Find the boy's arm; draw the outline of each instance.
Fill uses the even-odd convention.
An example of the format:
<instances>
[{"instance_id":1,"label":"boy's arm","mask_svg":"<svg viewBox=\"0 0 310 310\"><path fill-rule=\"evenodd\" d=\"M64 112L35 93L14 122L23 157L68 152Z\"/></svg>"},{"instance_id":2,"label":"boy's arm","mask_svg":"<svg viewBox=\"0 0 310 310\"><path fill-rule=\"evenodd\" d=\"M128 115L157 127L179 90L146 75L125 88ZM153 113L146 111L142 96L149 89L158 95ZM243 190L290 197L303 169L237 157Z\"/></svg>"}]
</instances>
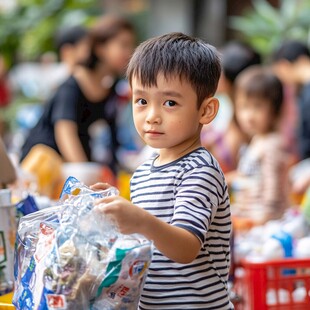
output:
<instances>
[{"instance_id":1,"label":"boy's arm","mask_svg":"<svg viewBox=\"0 0 310 310\"><path fill-rule=\"evenodd\" d=\"M182 228L171 225L162 221L143 209L133 204L127 200L119 196L112 196L101 200L102 204L98 206L99 210L108 215L115 221L121 233L127 234L136 233L142 234L148 239L153 241L155 246L164 255L175 262L187 264L194 260L197 256L201 247L201 244L198 238L190 232Z\"/></svg>"}]
</instances>

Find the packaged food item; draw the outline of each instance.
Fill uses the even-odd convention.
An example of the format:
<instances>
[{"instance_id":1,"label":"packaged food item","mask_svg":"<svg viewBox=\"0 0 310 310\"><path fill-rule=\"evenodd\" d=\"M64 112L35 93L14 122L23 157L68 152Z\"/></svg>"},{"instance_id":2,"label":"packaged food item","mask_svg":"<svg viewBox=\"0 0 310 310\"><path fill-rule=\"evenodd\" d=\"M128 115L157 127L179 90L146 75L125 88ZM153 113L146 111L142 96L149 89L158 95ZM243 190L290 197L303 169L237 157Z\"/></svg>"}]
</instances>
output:
<instances>
[{"instance_id":1,"label":"packaged food item","mask_svg":"<svg viewBox=\"0 0 310 310\"><path fill-rule=\"evenodd\" d=\"M19 216L23 216L31 213L36 212L39 210L36 203L34 198L32 195L28 195L26 198L17 203L16 208Z\"/></svg>"},{"instance_id":2,"label":"packaged food item","mask_svg":"<svg viewBox=\"0 0 310 310\"><path fill-rule=\"evenodd\" d=\"M50 147L42 144L38 144L33 146L28 154L21 163L21 168L25 171L31 174L36 177L38 188L38 192L42 195L48 196L53 199L58 199L61 188L59 185L63 183L62 172L62 158L55 150Z\"/></svg>"},{"instance_id":3,"label":"packaged food item","mask_svg":"<svg viewBox=\"0 0 310 310\"><path fill-rule=\"evenodd\" d=\"M17 309L29 310L58 309L137 309L140 294L152 254L152 244L138 235L124 235L120 234L113 223L94 208L95 201L99 198L117 194L115 187L104 191L95 192L71 176L65 183L59 205L33 213L21 218L18 230L15 257L15 289L13 302Z\"/></svg>"}]
</instances>

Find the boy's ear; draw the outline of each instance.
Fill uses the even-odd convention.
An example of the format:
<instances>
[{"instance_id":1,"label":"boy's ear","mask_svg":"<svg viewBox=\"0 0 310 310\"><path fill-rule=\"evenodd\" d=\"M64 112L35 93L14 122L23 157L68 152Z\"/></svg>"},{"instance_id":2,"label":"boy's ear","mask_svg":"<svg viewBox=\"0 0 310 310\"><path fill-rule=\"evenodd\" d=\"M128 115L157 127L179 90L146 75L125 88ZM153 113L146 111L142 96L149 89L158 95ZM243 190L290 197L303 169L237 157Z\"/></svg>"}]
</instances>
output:
<instances>
[{"instance_id":1,"label":"boy's ear","mask_svg":"<svg viewBox=\"0 0 310 310\"><path fill-rule=\"evenodd\" d=\"M219 108L219 102L217 98L213 97L208 97L210 98L206 98L202 103L199 110L200 114L200 124L205 125L205 124L209 124L216 116L218 112Z\"/></svg>"}]
</instances>

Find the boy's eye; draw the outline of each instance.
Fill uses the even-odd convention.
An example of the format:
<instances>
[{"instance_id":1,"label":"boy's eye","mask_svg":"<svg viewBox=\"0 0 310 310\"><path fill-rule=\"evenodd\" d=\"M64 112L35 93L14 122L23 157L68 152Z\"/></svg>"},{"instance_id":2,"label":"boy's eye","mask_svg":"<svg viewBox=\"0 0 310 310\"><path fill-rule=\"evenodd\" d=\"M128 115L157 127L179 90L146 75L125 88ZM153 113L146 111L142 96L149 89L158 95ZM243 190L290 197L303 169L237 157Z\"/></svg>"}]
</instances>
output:
<instances>
[{"instance_id":1,"label":"boy's eye","mask_svg":"<svg viewBox=\"0 0 310 310\"><path fill-rule=\"evenodd\" d=\"M140 99L142 98L139 99L135 102L139 105L146 105L147 103L148 102L144 99Z\"/></svg>"},{"instance_id":2,"label":"boy's eye","mask_svg":"<svg viewBox=\"0 0 310 310\"><path fill-rule=\"evenodd\" d=\"M164 102L164 106L170 107L174 107L176 104L176 102L171 100L168 100Z\"/></svg>"}]
</instances>

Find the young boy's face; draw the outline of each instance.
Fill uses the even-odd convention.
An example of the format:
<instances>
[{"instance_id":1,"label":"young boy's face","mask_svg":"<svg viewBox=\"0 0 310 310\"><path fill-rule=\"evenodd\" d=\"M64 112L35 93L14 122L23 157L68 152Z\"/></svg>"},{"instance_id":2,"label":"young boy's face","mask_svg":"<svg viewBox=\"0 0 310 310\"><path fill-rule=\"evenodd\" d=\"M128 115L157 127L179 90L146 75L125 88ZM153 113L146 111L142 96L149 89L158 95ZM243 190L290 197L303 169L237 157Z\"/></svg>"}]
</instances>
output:
<instances>
[{"instance_id":1,"label":"young boy's face","mask_svg":"<svg viewBox=\"0 0 310 310\"><path fill-rule=\"evenodd\" d=\"M176 154L181 153L193 146L196 148L200 142L200 135L201 125L200 123L201 113L197 106L197 95L189 82L182 80L177 76L172 76L166 79L163 74L159 74L157 78L157 86L146 87L134 76L132 80L133 106L133 115L136 128L139 134L146 144L154 148L165 149Z\"/></svg>"}]
</instances>

